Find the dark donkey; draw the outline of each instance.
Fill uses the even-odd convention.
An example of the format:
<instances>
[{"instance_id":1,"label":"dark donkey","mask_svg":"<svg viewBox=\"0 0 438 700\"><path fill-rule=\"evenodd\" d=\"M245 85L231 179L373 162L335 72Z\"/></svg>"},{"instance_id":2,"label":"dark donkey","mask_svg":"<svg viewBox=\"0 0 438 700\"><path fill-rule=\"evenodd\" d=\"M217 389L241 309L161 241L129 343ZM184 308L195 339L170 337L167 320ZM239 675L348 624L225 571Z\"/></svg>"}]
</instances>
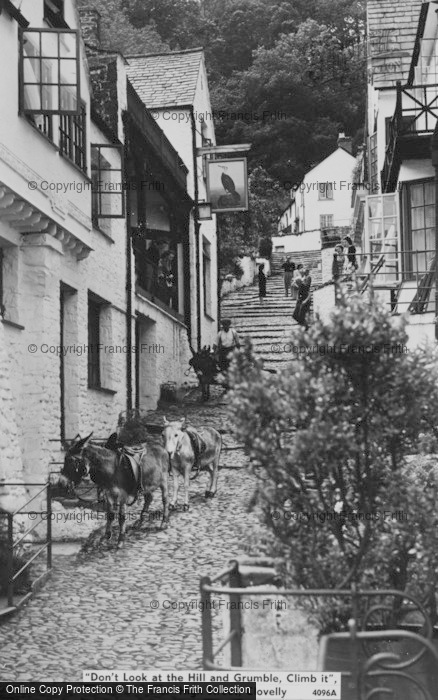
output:
<instances>
[{"instance_id":1,"label":"dark donkey","mask_svg":"<svg viewBox=\"0 0 438 700\"><path fill-rule=\"evenodd\" d=\"M143 444L135 450L134 470L123 449L115 449L110 439L105 447L89 443L92 433L88 437L76 440L68 449L60 475L75 487L88 475L105 497L107 514L106 531L106 539L111 540L113 522L118 511L119 530L118 547L122 546L125 537L126 525L126 505L132 505L137 499L139 492L143 491L144 503L138 525L141 527L153 497L153 491L160 487L162 495L163 510L162 527L166 527L169 516L168 489L168 454L160 445ZM128 454L132 451L127 447ZM134 473L135 463L137 467Z\"/></svg>"}]
</instances>

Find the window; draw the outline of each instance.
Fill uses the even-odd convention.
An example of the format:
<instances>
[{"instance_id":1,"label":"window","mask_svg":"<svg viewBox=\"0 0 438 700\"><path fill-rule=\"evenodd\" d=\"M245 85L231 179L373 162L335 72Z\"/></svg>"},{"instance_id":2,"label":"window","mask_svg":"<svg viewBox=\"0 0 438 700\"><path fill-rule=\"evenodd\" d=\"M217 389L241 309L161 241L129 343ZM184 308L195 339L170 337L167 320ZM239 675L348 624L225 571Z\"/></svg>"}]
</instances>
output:
<instances>
[{"instance_id":1,"label":"window","mask_svg":"<svg viewBox=\"0 0 438 700\"><path fill-rule=\"evenodd\" d=\"M91 149L92 204L92 221L97 226L99 218L123 218L125 214L125 199L123 183L123 145L104 145L92 144Z\"/></svg>"},{"instance_id":2,"label":"window","mask_svg":"<svg viewBox=\"0 0 438 700\"><path fill-rule=\"evenodd\" d=\"M320 215L320 228L322 229L333 228L333 214L329 214L325 215Z\"/></svg>"},{"instance_id":3,"label":"window","mask_svg":"<svg viewBox=\"0 0 438 700\"><path fill-rule=\"evenodd\" d=\"M86 110L85 105L82 105L80 115L60 115L59 140L59 145L60 153L67 157L82 170L86 171L87 167L86 156Z\"/></svg>"},{"instance_id":4,"label":"window","mask_svg":"<svg viewBox=\"0 0 438 700\"><path fill-rule=\"evenodd\" d=\"M53 142L53 119L51 115L37 114L28 114L27 117L29 121L49 139Z\"/></svg>"},{"instance_id":5,"label":"window","mask_svg":"<svg viewBox=\"0 0 438 700\"><path fill-rule=\"evenodd\" d=\"M58 28L65 28L69 26L65 23L64 15L64 0L44 0L44 19L51 27Z\"/></svg>"},{"instance_id":6,"label":"window","mask_svg":"<svg viewBox=\"0 0 438 700\"><path fill-rule=\"evenodd\" d=\"M404 183L402 191L403 212L404 250L412 252L404 256L406 271L426 272L435 254L435 183L433 179L424 181Z\"/></svg>"},{"instance_id":7,"label":"window","mask_svg":"<svg viewBox=\"0 0 438 700\"><path fill-rule=\"evenodd\" d=\"M370 175L370 184L373 190L378 186L379 182L378 161L377 138L377 131L369 137L369 153Z\"/></svg>"},{"instance_id":8,"label":"window","mask_svg":"<svg viewBox=\"0 0 438 700\"><path fill-rule=\"evenodd\" d=\"M80 103L79 68L79 44L77 31L64 31L57 29L40 30L30 29L20 29L20 111L25 114L79 114L81 109Z\"/></svg>"},{"instance_id":9,"label":"window","mask_svg":"<svg viewBox=\"0 0 438 700\"><path fill-rule=\"evenodd\" d=\"M212 313L212 301L211 278L211 245L204 237L203 242L203 285L204 307L204 314L211 317Z\"/></svg>"},{"instance_id":10,"label":"window","mask_svg":"<svg viewBox=\"0 0 438 700\"><path fill-rule=\"evenodd\" d=\"M318 183L318 196L319 200L333 200L333 184L329 182L325 183Z\"/></svg>"},{"instance_id":11,"label":"window","mask_svg":"<svg viewBox=\"0 0 438 700\"><path fill-rule=\"evenodd\" d=\"M88 301L88 384L89 388L101 388L100 358L100 318L102 306L102 302L96 298L89 294Z\"/></svg>"}]
</instances>

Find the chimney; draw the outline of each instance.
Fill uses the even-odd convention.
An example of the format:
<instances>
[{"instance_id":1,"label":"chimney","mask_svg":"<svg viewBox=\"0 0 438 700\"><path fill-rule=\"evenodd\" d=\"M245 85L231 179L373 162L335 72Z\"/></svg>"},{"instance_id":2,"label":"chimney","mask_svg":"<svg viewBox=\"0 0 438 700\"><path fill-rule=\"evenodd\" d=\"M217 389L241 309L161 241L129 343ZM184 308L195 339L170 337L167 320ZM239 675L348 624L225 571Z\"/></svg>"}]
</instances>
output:
<instances>
[{"instance_id":1,"label":"chimney","mask_svg":"<svg viewBox=\"0 0 438 700\"><path fill-rule=\"evenodd\" d=\"M79 10L81 33L84 43L94 48L101 48L101 16L98 10L82 6L78 8Z\"/></svg>"},{"instance_id":2,"label":"chimney","mask_svg":"<svg viewBox=\"0 0 438 700\"><path fill-rule=\"evenodd\" d=\"M340 132L342 133L339 133L338 142L338 147L342 148L352 155L353 150L352 139L351 137L347 137L344 132Z\"/></svg>"}]
</instances>

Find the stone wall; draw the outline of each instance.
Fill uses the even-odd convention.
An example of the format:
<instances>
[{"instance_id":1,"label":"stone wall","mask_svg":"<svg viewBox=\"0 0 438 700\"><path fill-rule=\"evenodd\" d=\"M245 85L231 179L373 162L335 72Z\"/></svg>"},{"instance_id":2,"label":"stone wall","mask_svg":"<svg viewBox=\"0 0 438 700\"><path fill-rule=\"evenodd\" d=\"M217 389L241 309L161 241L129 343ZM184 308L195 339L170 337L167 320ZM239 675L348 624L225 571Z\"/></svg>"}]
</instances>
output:
<instances>
[{"instance_id":1,"label":"stone wall","mask_svg":"<svg viewBox=\"0 0 438 700\"><path fill-rule=\"evenodd\" d=\"M222 281L220 294L221 298L236 290L254 283L254 279L257 271L255 260L249 256L245 256L239 259L239 261L243 270L243 274L241 278L237 278L233 275L228 275Z\"/></svg>"},{"instance_id":2,"label":"stone wall","mask_svg":"<svg viewBox=\"0 0 438 700\"><path fill-rule=\"evenodd\" d=\"M0 418L0 510L12 510L17 507L18 501L24 499L24 490L19 487L2 487L2 484L14 482L18 483L23 481L22 458L19 441L19 431L17 425L17 418L10 379L11 359L9 355L5 333L5 325L0 321L0 401L1 405Z\"/></svg>"},{"instance_id":3,"label":"stone wall","mask_svg":"<svg viewBox=\"0 0 438 700\"><path fill-rule=\"evenodd\" d=\"M117 56L104 56L100 55L88 58L90 72L90 76L93 92L93 106L98 112L100 117L107 127L117 134L119 126L119 106L117 85L118 85Z\"/></svg>"}]
</instances>

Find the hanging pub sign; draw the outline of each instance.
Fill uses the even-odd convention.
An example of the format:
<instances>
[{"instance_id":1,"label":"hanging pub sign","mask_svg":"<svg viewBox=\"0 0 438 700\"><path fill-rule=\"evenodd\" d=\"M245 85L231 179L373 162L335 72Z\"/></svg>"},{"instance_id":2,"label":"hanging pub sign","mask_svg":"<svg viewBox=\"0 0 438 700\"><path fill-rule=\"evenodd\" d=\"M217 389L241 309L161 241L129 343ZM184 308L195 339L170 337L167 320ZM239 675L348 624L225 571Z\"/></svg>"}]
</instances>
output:
<instances>
[{"instance_id":1,"label":"hanging pub sign","mask_svg":"<svg viewBox=\"0 0 438 700\"><path fill-rule=\"evenodd\" d=\"M238 158L207 161L207 183L208 201L212 204L212 213L221 213L235 211L244 211L248 210L248 191L247 168L247 159L243 157Z\"/></svg>"}]
</instances>

